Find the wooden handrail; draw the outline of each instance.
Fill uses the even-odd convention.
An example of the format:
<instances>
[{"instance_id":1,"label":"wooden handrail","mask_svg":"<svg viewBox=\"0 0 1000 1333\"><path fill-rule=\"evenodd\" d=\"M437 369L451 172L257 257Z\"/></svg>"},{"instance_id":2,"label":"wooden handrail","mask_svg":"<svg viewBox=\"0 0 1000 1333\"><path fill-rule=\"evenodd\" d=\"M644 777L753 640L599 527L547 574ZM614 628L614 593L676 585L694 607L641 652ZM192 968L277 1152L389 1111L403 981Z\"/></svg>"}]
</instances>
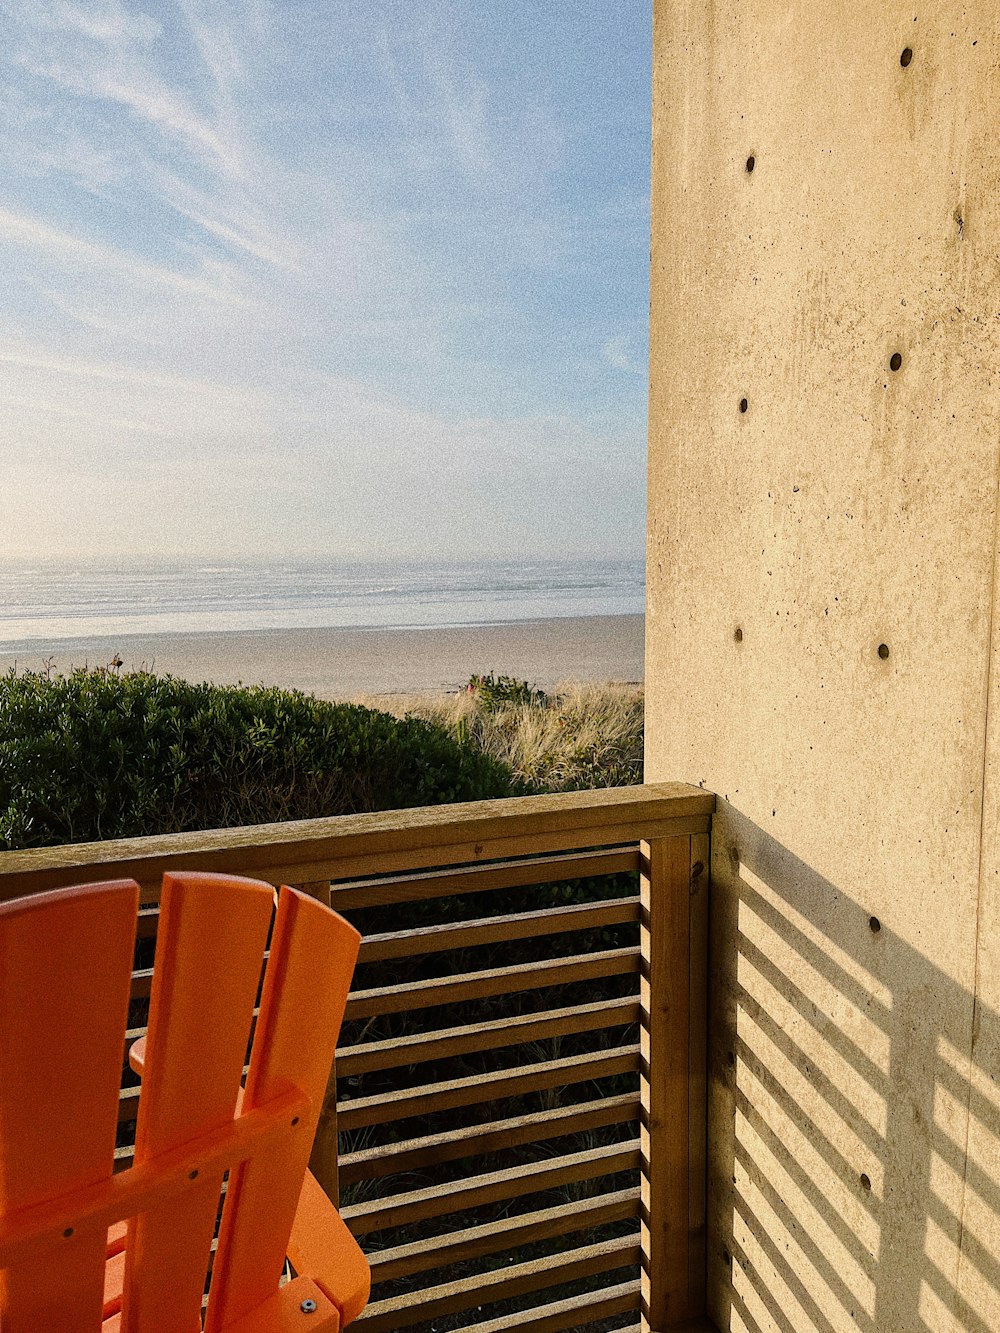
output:
<instances>
[{"instance_id":1,"label":"wooden handrail","mask_svg":"<svg viewBox=\"0 0 1000 1333\"><path fill-rule=\"evenodd\" d=\"M426 807L216 830L190 832L0 853L0 901L66 884L94 882L114 876L137 879L146 901L155 900L163 870L187 867L251 875L274 882L298 883L493 860L514 856L614 844L707 830L715 805L714 795L685 783L658 784Z\"/></svg>"}]
</instances>

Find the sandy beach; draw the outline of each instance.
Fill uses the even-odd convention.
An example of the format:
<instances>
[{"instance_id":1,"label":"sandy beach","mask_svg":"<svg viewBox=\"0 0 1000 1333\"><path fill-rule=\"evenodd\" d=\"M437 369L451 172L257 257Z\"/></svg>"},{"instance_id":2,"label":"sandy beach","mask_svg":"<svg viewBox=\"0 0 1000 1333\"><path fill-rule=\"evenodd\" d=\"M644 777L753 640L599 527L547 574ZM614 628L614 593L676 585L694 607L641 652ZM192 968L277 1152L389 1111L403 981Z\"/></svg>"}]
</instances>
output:
<instances>
[{"instance_id":1,"label":"sandy beach","mask_svg":"<svg viewBox=\"0 0 1000 1333\"><path fill-rule=\"evenodd\" d=\"M462 688L472 673L505 673L549 689L559 681L642 681L644 622L640 615L548 619L478 627L415 629L290 629L237 632L140 635L64 640L0 650L0 671L16 667L40 670L49 660L61 674L78 665L104 665L119 655L126 668L143 667L197 681L276 685L303 690L327 699L349 699L363 695L445 692Z\"/></svg>"}]
</instances>

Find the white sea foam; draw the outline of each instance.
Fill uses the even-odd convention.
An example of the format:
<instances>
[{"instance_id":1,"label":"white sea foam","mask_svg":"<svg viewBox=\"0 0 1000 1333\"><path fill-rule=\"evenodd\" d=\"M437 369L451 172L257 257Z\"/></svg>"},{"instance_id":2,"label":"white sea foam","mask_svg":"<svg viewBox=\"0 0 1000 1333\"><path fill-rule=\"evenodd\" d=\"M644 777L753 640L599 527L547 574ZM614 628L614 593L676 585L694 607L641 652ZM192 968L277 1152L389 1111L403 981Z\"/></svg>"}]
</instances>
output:
<instances>
[{"instance_id":1,"label":"white sea foam","mask_svg":"<svg viewBox=\"0 0 1000 1333\"><path fill-rule=\"evenodd\" d=\"M201 566L194 564L110 568L94 563L90 568L0 565L0 645L9 648L81 637L134 634L339 627L368 628L439 627L513 622L545 618L642 613L644 573L642 561L617 559L504 562L357 564L325 562L276 562L254 566Z\"/></svg>"}]
</instances>

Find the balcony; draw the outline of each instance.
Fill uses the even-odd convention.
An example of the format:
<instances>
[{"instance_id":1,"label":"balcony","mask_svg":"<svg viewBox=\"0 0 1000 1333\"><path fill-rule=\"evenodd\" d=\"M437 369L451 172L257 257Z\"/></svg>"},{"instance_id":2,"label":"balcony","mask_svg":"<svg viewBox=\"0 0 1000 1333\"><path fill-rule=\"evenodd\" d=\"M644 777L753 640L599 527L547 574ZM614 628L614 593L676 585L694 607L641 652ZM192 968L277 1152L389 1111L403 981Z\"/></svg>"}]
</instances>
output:
<instances>
[{"instance_id":1,"label":"balcony","mask_svg":"<svg viewBox=\"0 0 1000 1333\"><path fill-rule=\"evenodd\" d=\"M129 876L141 883L143 902L133 981L129 1039L142 1036L154 960L160 878L167 867L215 869L302 887L354 920L365 937L311 1166L370 1255L373 1299L357 1327L370 1333L415 1330L702 1329L705 1324L706 1027L709 834L714 796L680 784L661 784L0 854L0 900L75 882ZM127 1168L139 1092L125 1064L120 1105L119 1165Z\"/></svg>"}]
</instances>

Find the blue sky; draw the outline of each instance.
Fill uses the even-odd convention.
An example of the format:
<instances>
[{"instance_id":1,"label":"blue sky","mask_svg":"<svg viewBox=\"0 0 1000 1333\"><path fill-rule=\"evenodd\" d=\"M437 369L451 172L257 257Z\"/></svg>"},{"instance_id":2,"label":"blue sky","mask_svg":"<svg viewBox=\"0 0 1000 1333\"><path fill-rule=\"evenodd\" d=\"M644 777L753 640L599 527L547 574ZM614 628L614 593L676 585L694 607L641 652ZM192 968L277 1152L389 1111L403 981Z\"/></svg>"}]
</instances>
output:
<instances>
[{"instance_id":1,"label":"blue sky","mask_svg":"<svg viewBox=\"0 0 1000 1333\"><path fill-rule=\"evenodd\" d=\"M645 471L648 229L650 0L305 0L0 0L0 450L0 555L263 554L369 557L642 554Z\"/></svg>"}]
</instances>

